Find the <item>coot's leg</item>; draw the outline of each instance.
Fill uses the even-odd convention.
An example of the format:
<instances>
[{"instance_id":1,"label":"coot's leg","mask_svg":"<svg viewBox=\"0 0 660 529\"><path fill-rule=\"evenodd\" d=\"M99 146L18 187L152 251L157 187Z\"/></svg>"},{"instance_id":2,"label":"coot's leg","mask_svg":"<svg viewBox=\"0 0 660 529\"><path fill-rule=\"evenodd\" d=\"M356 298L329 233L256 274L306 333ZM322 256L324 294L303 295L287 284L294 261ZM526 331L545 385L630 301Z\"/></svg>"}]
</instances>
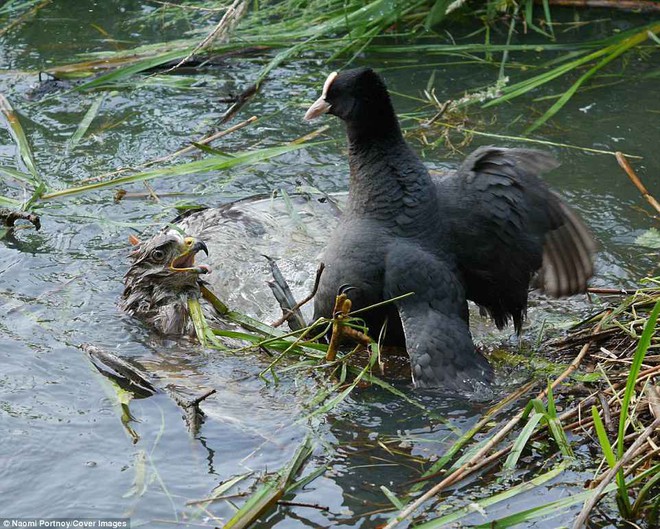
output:
<instances>
[{"instance_id":1,"label":"coot's leg","mask_svg":"<svg viewBox=\"0 0 660 529\"><path fill-rule=\"evenodd\" d=\"M463 287L451 265L442 262L429 253L418 247L410 248L406 245L398 244L388 253L385 280L385 297L396 297L409 292L415 293L396 302L405 336L407 351L410 357L414 385L421 388L438 387L462 391L477 391L492 379L492 369L484 357L476 351L469 330L465 294Z\"/></svg>"}]
</instances>

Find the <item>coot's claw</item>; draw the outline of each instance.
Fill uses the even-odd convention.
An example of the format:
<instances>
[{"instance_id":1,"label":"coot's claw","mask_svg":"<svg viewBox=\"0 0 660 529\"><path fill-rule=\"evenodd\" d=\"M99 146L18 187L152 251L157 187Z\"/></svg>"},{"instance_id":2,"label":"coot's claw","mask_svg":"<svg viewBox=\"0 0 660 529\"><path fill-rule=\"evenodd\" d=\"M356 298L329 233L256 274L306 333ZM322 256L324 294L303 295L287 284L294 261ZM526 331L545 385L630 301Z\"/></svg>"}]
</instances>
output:
<instances>
[{"instance_id":1,"label":"coot's claw","mask_svg":"<svg viewBox=\"0 0 660 529\"><path fill-rule=\"evenodd\" d=\"M342 284L338 289L337 296L339 296L345 294L352 290L356 290L358 288L353 286L349 284Z\"/></svg>"}]
</instances>

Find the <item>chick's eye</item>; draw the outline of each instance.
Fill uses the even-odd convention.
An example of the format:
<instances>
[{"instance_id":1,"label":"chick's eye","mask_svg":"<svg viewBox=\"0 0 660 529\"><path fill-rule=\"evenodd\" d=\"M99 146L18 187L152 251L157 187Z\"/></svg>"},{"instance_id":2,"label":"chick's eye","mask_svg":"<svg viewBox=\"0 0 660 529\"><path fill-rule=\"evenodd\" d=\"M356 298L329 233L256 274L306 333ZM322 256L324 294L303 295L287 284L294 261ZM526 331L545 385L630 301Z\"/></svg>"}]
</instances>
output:
<instances>
[{"instance_id":1,"label":"chick's eye","mask_svg":"<svg viewBox=\"0 0 660 529\"><path fill-rule=\"evenodd\" d=\"M164 260L165 256L165 252L159 249L154 249L151 253L150 255L153 260L159 262Z\"/></svg>"}]
</instances>

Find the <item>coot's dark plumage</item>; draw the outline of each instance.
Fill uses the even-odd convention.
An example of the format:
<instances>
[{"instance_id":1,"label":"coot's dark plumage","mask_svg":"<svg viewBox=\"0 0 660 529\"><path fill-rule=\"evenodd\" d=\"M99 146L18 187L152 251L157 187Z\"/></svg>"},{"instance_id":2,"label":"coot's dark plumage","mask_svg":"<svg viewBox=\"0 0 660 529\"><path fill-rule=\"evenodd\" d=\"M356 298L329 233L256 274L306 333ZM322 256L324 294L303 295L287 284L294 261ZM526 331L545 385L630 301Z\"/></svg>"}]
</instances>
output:
<instances>
[{"instance_id":1,"label":"coot's dark plumage","mask_svg":"<svg viewBox=\"0 0 660 529\"><path fill-rule=\"evenodd\" d=\"M348 294L356 309L410 292L415 294L379 311L365 314L367 324L375 336L387 318L389 342L405 344L411 360L413 379L417 387L446 387L468 391L493 378L488 362L475 350L469 330L466 299L473 300L486 310L500 327L512 320L519 330L526 309L529 284L538 270L540 288L554 297L583 292L593 271L592 261L595 245L583 222L536 176L558 165L550 154L535 150L486 147L473 152L456 172L441 178L432 177L403 137L384 82L371 69L362 68L331 75L326 82L321 97L308 109L306 120L328 112L344 120L348 134L350 174L348 206L324 253L326 267L315 300L315 316L331 316L335 297L341 284L354 287Z\"/></svg>"}]
</instances>

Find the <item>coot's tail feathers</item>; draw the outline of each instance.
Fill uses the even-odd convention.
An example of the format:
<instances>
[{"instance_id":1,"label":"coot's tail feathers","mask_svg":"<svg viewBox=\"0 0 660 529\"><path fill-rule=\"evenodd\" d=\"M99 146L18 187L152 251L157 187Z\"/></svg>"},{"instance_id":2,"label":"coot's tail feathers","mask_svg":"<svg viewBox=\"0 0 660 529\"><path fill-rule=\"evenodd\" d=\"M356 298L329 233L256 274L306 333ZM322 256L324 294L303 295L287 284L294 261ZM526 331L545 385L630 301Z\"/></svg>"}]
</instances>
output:
<instances>
[{"instance_id":1,"label":"coot's tail feathers","mask_svg":"<svg viewBox=\"0 0 660 529\"><path fill-rule=\"evenodd\" d=\"M596 249L596 245L589 230L576 214L555 195L551 210L558 226L546 234L543 250L543 260L538 279L537 286L548 295L555 297L569 296L586 291L588 280L594 273L593 258Z\"/></svg>"}]
</instances>

